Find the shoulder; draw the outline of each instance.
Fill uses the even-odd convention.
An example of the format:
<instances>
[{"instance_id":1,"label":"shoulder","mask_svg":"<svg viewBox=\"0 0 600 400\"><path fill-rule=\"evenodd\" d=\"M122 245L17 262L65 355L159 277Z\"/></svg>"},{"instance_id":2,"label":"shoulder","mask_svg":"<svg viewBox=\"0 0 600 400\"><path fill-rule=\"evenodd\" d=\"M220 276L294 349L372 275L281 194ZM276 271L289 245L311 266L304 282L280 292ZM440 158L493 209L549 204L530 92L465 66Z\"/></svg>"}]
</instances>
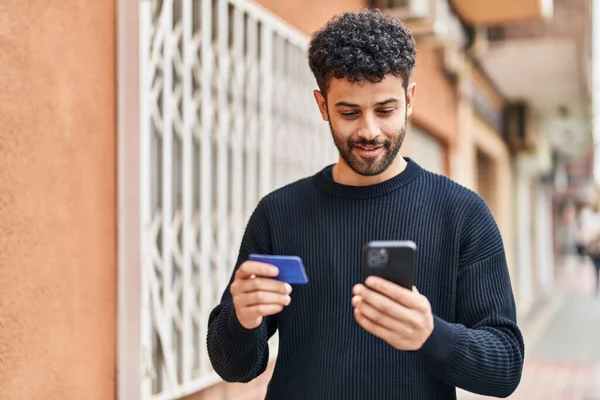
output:
<instances>
[{"instance_id":1,"label":"shoulder","mask_svg":"<svg viewBox=\"0 0 600 400\"><path fill-rule=\"evenodd\" d=\"M247 229L253 232L261 232L263 235L272 229L274 223L278 221L286 220L292 205L302 201L301 193L307 190L310 185L309 178L305 178L285 185L267 194L259 199L247 222Z\"/></svg>"},{"instance_id":2,"label":"shoulder","mask_svg":"<svg viewBox=\"0 0 600 400\"><path fill-rule=\"evenodd\" d=\"M474 191L445 176L441 175L425 170L423 170L420 181L422 191L428 196L444 207L446 211L453 214L456 218L461 219L467 214L471 213L482 214L487 214L489 210L488 206L480 195Z\"/></svg>"},{"instance_id":3,"label":"shoulder","mask_svg":"<svg viewBox=\"0 0 600 400\"><path fill-rule=\"evenodd\" d=\"M268 210L281 209L282 207L286 208L295 204L301 203L306 197L313 187L310 177L306 177L284 185L272 191L266 195L260 200L259 207L262 207Z\"/></svg>"},{"instance_id":4,"label":"shoulder","mask_svg":"<svg viewBox=\"0 0 600 400\"><path fill-rule=\"evenodd\" d=\"M446 177L426 171L424 171L422 185L426 188L425 192L430 198L434 198L437 206L450 218L446 220L454 225L459 247L459 265L469 265L503 250L503 241L496 221L489 207L483 198L476 192Z\"/></svg>"}]
</instances>

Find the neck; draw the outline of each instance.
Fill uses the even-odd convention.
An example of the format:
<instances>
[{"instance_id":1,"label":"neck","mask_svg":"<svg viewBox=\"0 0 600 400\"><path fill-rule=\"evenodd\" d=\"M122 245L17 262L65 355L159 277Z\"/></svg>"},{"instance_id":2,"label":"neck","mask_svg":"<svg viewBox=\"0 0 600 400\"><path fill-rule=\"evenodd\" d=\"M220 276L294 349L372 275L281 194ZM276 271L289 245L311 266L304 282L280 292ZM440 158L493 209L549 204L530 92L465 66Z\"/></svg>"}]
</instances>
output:
<instances>
[{"instance_id":1,"label":"neck","mask_svg":"<svg viewBox=\"0 0 600 400\"><path fill-rule=\"evenodd\" d=\"M367 186L377 184L388 180L396 176L404 171L407 165L406 161L399 153L398 155L386 170L377 175L371 176L364 176L359 174L352 170L340 156L338 161L333 168L332 172L334 181L343 185L356 186Z\"/></svg>"}]
</instances>

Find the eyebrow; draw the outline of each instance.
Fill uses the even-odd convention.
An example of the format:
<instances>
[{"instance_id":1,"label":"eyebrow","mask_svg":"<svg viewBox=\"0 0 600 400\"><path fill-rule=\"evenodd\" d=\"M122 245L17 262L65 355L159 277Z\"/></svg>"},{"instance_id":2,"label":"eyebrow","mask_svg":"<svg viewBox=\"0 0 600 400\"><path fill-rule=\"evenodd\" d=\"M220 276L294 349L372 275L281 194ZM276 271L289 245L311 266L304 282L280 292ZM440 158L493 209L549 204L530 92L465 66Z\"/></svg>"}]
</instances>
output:
<instances>
[{"instance_id":1,"label":"eyebrow","mask_svg":"<svg viewBox=\"0 0 600 400\"><path fill-rule=\"evenodd\" d=\"M344 101L340 101L335 104L336 107L347 107L356 108L361 107L357 104L351 103ZM398 102L398 99L394 98L389 98L387 99L376 103L376 107L377 106L385 105L391 103Z\"/></svg>"}]
</instances>

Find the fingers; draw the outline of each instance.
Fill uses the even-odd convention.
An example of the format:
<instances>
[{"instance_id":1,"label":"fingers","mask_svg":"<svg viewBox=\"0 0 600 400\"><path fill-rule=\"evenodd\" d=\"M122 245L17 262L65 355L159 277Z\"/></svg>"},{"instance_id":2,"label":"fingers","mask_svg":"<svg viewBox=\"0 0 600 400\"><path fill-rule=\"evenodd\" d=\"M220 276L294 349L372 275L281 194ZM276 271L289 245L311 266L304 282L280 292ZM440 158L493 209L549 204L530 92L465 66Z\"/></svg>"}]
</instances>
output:
<instances>
[{"instance_id":1,"label":"fingers","mask_svg":"<svg viewBox=\"0 0 600 400\"><path fill-rule=\"evenodd\" d=\"M248 307L260 305L276 305L285 306L289 305L291 300L290 296L286 294L282 294L274 292L256 291L254 292L246 293L236 297L236 303L241 307Z\"/></svg>"},{"instance_id":2,"label":"fingers","mask_svg":"<svg viewBox=\"0 0 600 400\"><path fill-rule=\"evenodd\" d=\"M412 334L413 329L409 325L391 317L383 313L362 300L361 296L355 296L352 300L352 304L358 312L369 320L374 322L375 324L385 328L393 332L408 335Z\"/></svg>"},{"instance_id":3,"label":"fingers","mask_svg":"<svg viewBox=\"0 0 600 400\"><path fill-rule=\"evenodd\" d=\"M230 289L232 295L261 291L278 293L286 295L290 294L292 290L291 286L287 283L281 282L271 278L254 278L248 279L241 280L237 279L231 284Z\"/></svg>"},{"instance_id":4,"label":"fingers","mask_svg":"<svg viewBox=\"0 0 600 400\"><path fill-rule=\"evenodd\" d=\"M355 295L360 298L360 301L376 310L380 313L402 323L411 324L418 318L419 314L414 310L412 310L379 293L369 289L362 285L356 285L353 291Z\"/></svg>"},{"instance_id":5,"label":"fingers","mask_svg":"<svg viewBox=\"0 0 600 400\"><path fill-rule=\"evenodd\" d=\"M243 311L242 311L244 318L258 318L273 315L278 313L282 311L284 306L276 304L259 304L261 305L256 305L248 307L243 308Z\"/></svg>"},{"instance_id":6,"label":"fingers","mask_svg":"<svg viewBox=\"0 0 600 400\"><path fill-rule=\"evenodd\" d=\"M277 276L279 272L278 268L270 264L253 261L245 261L236 272L235 277L237 279L247 279L253 276L269 277L273 278Z\"/></svg>"},{"instance_id":7,"label":"fingers","mask_svg":"<svg viewBox=\"0 0 600 400\"><path fill-rule=\"evenodd\" d=\"M367 287L386 296L410 309L425 311L427 310L428 302L415 288L414 286L412 291L391 282L375 276L372 276L367 279L365 283Z\"/></svg>"},{"instance_id":8,"label":"fingers","mask_svg":"<svg viewBox=\"0 0 600 400\"><path fill-rule=\"evenodd\" d=\"M354 312L355 318L359 325L368 332L388 342L392 341L394 337L394 332L378 324L372 320L362 313L360 309L355 308Z\"/></svg>"},{"instance_id":9,"label":"fingers","mask_svg":"<svg viewBox=\"0 0 600 400\"><path fill-rule=\"evenodd\" d=\"M289 284L274 279L279 273L278 268L266 263L251 261L245 261L238 269L235 274L234 280L230 286L230 292L232 297L234 308L240 324L248 329L256 328L262 322L262 318L268 316L276 314L282 311L285 306L289 305L291 301L290 294L292 289Z\"/></svg>"}]
</instances>

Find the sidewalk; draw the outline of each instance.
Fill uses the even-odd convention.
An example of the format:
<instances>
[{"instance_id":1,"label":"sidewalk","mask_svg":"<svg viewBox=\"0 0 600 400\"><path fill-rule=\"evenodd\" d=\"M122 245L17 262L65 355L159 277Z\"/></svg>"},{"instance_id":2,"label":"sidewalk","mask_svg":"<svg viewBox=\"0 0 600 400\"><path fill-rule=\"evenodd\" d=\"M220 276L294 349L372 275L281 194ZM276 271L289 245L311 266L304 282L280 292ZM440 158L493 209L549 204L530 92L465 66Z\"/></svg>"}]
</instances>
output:
<instances>
[{"instance_id":1,"label":"sidewalk","mask_svg":"<svg viewBox=\"0 0 600 400\"><path fill-rule=\"evenodd\" d=\"M531 323L527 323L524 332L526 347L526 358L523 378L518 389L509 399L514 400L600 400L600 297L593 296L593 270L590 264L571 263L561 274L556 283L557 293ZM480 400L488 398L459 391L459 400Z\"/></svg>"}]
</instances>

